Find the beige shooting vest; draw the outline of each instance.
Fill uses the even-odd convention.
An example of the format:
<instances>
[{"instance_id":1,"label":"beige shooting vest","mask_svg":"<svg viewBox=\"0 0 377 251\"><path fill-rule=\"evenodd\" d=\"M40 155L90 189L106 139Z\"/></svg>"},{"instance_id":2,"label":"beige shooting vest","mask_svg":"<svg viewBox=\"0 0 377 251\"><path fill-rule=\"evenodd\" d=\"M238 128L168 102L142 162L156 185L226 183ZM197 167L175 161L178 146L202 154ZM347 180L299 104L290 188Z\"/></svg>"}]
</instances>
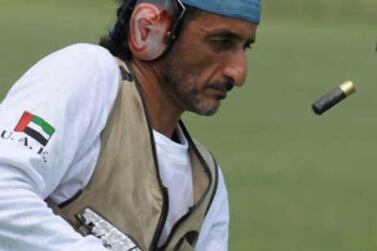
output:
<instances>
[{"instance_id":1,"label":"beige shooting vest","mask_svg":"<svg viewBox=\"0 0 377 251\"><path fill-rule=\"evenodd\" d=\"M101 150L95 171L89 183L78 198L54 208L55 212L61 215L77 230L84 234L76 215L85 208L89 207L112 223L116 228L132 237L143 251L161 250L172 251L178 250L183 251L193 250L206 214L211 203L217 187L217 167L214 159L203 147L193 141L182 124L183 131L189 142L189 149L192 165L194 205L189 209L188 213L177 222L165 244L160 248L156 247L164 226L169 208L166 188L162 185L158 169L154 140L152 131L138 84L128 72L124 63L120 62L120 66L123 78L120 84L120 89L107 124L101 136Z\"/></svg>"}]
</instances>

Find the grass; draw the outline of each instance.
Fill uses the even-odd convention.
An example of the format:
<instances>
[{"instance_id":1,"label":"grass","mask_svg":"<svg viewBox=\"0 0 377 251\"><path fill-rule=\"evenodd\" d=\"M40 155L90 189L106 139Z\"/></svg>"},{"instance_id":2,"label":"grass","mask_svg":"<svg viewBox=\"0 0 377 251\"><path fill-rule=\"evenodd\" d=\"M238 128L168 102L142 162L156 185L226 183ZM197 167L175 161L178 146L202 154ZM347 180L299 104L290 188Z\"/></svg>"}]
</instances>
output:
<instances>
[{"instance_id":1,"label":"grass","mask_svg":"<svg viewBox=\"0 0 377 251\"><path fill-rule=\"evenodd\" d=\"M375 150L377 139L376 97L377 87L375 70L377 63L377 54L375 50L377 18L374 14L375 1L362 0L363 5L351 10L352 1L327 1L333 10L340 9L337 15L326 9L325 1L321 1L311 9L304 6L303 2L271 1L265 3L265 17L259 31L256 45L249 55L249 77L245 87L233 91L216 116L209 118L186 114L185 119L195 136L212 150L221 164L227 180L231 205L231 219L230 250L287 251L369 251L377 250L377 190L375 185L377 175ZM32 11L26 1L5 1L0 10L0 30L3 35L0 51L0 98L4 96L11 84L31 65L39 58L56 49L75 42L96 42L111 24L114 4L100 0L82 1L34 1ZM310 105L314 100L343 81L353 79L357 85L358 92L319 118L311 112Z\"/></svg>"}]
</instances>

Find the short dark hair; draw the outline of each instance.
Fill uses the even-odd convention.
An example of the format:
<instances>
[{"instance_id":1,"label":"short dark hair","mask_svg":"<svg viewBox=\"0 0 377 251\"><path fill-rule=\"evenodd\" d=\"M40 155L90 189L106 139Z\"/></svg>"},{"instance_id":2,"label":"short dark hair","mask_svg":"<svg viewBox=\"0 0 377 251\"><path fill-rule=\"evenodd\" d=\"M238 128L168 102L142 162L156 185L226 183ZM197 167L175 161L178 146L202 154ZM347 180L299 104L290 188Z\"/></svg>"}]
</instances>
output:
<instances>
[{"instance_id":1,"label":"short dark hair","mask_svg":"<svg viewBox=\"0 0 377 251\"><path fill-rule=\"evenodd\" d=\"M135 0L123 0L123 2L117 10L117 18L115 23L110 31L105 36L101 37L99 44L103 47L109 50L114 56L118 57L123 60L128 60L132 59L132 54L126 42L128 38L129 30L129 25L130 19L132 12L129 5L134 4ZM185 14L182 21L182 25L180 27L181 30L186 23L194 17L198 10L197 8L190 6L185 6L186 8ZM179 29L177 32L179 33ZM172 0L170 1L176 1Z\"/></svg>"}]
</instances>

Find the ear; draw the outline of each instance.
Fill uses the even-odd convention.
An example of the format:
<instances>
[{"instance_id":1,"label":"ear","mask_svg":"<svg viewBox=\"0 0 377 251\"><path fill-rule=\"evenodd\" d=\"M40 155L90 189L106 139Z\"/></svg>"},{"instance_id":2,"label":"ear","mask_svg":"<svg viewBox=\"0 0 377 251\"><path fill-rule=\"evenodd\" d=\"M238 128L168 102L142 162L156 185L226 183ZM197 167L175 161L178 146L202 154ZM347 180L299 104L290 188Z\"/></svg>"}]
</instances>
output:
<instances>
[{"instance_id":1,"label":"ear","mask_svg":"<svg viewBox=\"0 0 377 251\"><path fill-rule=\"evenodd\" d=\"M169 34L172 22L172 18L168 15L166 10L161 9L154 5L149 3L142 3L137 5L130 20L130 31L128 43L130 49L134 57L146 61L154 60L160 56L165 50L167 46L166 41Z\"/></svg>"}]
</instances>

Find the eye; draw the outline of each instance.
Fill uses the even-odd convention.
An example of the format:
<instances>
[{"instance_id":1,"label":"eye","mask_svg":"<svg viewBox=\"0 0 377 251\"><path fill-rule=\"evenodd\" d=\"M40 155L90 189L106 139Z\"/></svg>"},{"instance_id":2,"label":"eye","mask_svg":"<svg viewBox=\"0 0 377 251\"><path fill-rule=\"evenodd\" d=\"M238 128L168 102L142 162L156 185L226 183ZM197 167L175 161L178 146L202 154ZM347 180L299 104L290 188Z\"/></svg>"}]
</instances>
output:
<instances>
[{"instance_id":1,"label":"eye","mask_svg":"<svg viewBox=\"0 0 377 251\"><path fill-rule=\"evenodd\" d=\"M216 50L227 50L232 49L234 45L234 41L230 39L224 38L216 38L218 39L214 39L211 41L213 46L215 49Z\"/></svg>"}]
</instances>

